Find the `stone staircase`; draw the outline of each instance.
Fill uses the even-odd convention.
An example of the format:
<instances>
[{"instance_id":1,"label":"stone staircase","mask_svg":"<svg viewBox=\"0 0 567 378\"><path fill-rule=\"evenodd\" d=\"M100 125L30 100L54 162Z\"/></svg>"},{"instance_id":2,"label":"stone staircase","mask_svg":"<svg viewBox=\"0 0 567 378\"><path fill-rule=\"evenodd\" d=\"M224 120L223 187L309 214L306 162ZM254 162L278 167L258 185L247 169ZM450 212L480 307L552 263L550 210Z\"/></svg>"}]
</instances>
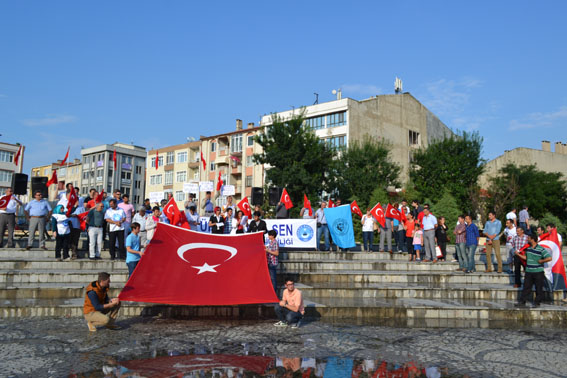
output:
<instances>
[{"instance_id":1,"label":"stone staircase","mask_svg":"<svg viewBox=\"0 0 567 378\"><path fill-rule=\"evenodd\" d=\"M477 273L467 274L455 271L459 264L450 262L432 263L407 262L408 256L400 254L352 252L285 251L280 254L279 280L292 275L305 296L308 316L333 320L346 319L412 326L507 326L521 324L567 325L567 304L562 302L563 292L553 292L553 304L545 304L537 309L518 309L513 306L519 296L519 289L513 289L513 277L507 273L481 273L485 270L480 254L477 254ZM111 272L111 296L117 296L127 280L127 269L124 261L108 261L108 252L103 252L103 260L95 261L80 259L74 261L56 262L54 256L54 241L47 242L48 251L34 249L29 251L23 250L26 241L21 241L17 248L0 249L0 313L2 317L53 316L82 316L84 289L87 283L95 280L99 271ZM172 306L125 302L121 310L121 316L156 315L182 317L256 318L273 316L273 305L211 306ZM450 246L449 257L453 250Z\"/></svg>"}]
</instances>

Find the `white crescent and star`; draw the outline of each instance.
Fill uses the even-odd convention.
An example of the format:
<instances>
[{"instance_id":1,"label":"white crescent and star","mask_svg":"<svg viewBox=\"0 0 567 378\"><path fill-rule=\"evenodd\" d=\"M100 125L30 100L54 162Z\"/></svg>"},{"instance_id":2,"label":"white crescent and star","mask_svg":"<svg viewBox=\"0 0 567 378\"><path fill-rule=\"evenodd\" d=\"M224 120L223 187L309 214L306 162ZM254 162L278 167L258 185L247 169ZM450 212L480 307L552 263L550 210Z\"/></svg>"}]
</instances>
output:
<instances>
[{"instance_id":1,"label":"white crescent and star","mask_svg":"<svg viewBox=\"0 0 567 378\"><path fill-rule=\"evenodd\" d=\"M225 262L233 258L238 252L236 248L224 245L217 244L211 243L190 243L182 246L178 248L177 253L180 258L189 264L189 260L184 257L185 252L196 249L200 249L204 248L211 249L223 250L228 252L232 255L223 261ZM210 265L206 262L201 266L190 266L198 270L197 275L207 272L217 273L216 272L215 268L222 264Z\"/></svg>"},{"instance_id":2,"label":"white crescent and star","mask_svg":"<svg viewBox=\"0 0 567 378\"><path fill-rule=\"evenodd\" d=\"M551 262L545 263L546 267L546 276L552 280L552 276L551 272L553 268L559 259L561 253L556 243L550 240L544 240L539 242L540 245L552 251L552 260Z\"/></svg>"},{"instance_id":3,"label":"white crescent and star","mask_svg":"<svg viewBox=\"0 0 567 378\"><path fill-rule=\"evenodd\" d=\"M288 196L287 193L284 197L284 202L289 202L290 200L289 194Z\"/></svg>"}]
</instances>

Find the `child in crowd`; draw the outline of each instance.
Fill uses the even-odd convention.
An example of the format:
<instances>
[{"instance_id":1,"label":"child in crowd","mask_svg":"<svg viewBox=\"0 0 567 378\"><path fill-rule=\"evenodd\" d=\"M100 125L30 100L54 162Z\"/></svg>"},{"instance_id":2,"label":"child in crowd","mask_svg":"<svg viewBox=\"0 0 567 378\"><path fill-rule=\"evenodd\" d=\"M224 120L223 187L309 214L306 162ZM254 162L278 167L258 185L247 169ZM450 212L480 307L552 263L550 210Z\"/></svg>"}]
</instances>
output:
<instances>
[{"instance_id":1,"label":"child in crowd","mask_svg":"<svg viewBox=\"0 0 567 378\"><path fill-rule=\"evenodd\" d=\"M414 227L413 236L413 246L415 253L417 257L415 261L421 261L420 256L420 250L422 249L423 245L423 232L419 223L416 223Z\"/></svg>"},{"instance_id":2,"label":"child in crowd","mask_svg":"<svg viewBox=\"0 0 567 378\"><path fill-rule=\"evenodd\" d=\"M65 209L62 205L58 205L52 215L52 229L56 236L56 240L55 253L56 261L62 261L61 254L61 249L63 249L63 259L67 260L69 257L69 250L70 232L69 218L65 214Z\"/></svg>"},{"instance_id":3,"label":"child in crowd","mask_svg":"<svg viewBox=\"0 0 567 378\"><path fill-rule=\"evenodd\" d=\"M131 233L127 238L125 243L127 252L126 263L128 268L129 274L128 278L131 276L138 263L140 259L143 254L140 247L140 240L139 236L140 228L140 224L136 222L131 224Z\"/></svg>"}]
</instances>

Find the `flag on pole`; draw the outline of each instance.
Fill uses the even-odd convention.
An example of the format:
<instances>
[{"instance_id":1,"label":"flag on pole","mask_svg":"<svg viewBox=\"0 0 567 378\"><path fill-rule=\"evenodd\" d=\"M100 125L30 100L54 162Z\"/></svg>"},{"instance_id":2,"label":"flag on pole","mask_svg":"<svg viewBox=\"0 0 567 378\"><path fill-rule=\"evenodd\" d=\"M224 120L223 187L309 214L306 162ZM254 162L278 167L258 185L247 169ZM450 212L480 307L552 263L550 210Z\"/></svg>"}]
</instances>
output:
<instances>
[{"instance_id":1,"label":"flag on pole","mask_svg":"<svg viewBox=\"0 0 567 378\"><path fill-rule=\"evenodd\" d=\"M66 163L69 156L70 146L69 146L65 156L63 160L61 161L60 166L62 166Z\"/></svg>"},{"instance_id":2,"label":"flag on pole","mask_svg":"<svg viewBox=\"0 0 567 378\"><path fill-rule=\"evenodd\" d=\"M206 170L206 162L204 158L202 150L201 150L200 154L202 163L203 163L203 170Z\"/></svg>"},{"instance_id":3,"label":"flag on pole","mask_svg":"<svg viewBox=\"0 0 567 378\"><path fill-rule=\"evenodd\" d=\"M398 221L402 221L402 218L400 212L396 209L389 203L388 203L385 216L389 218L397 219Z\"/></svg>"},{"instance_id":4,"label":"flag on pole","mask_svg":"<svg viewBox=\"0 0 567 378\"><path fill-rule=\"evenodd\" d=\"M14 158L14 162L17 167L19 163L20 153L21 155L22 146L20 145L16 154Z\"/></svg>"},{"instance_id":5,"label":"flag on pole","mask_svg":"<svg viewBox=\"0 0 567 378\"><path fill-rule=\"evenodd\" d=\"M56 170L53 170L52 175L52 176L48 182L46 184L47 188L48 187L53 184L57 184L57 175Z\"/></svg>"},{"instance_id":6,"label":"flag on pole","mask_svg":"<svg viewBox=\"0 0 567 378\"><path fill-rule=\"evenodd\" d=\"M354 231L352 222L351 209L349 205L343 205L332 208L325 208L324 213L333 242L341 248L351 248L355 246Z\"/></svg>"},{"instance_id":7,"label":"flag on pole","mask_svg":"<svg viewBox=\"0 0 567 378\"><path fill-rule=\"evenodd\" d=\"M219 172L217 182L216 190L219 191L220 191L224 183L221 176L221 172L219 169Z\"/></svg>"},{"instance_id":8,"label":"flag on pole","mask_svg":"<svg viewBox=\"0 0 567 378\"><path fill-rule=\"evenodd\" d=\"M117 166L117 157L116 148L113 153L113 163L114 169L116 172Z\"/></svg>"},{"instance_id":9,"label":"flag on pole","mask_svg":"<svg viewBox=\"0 0 567 378\"><path fill-rule=\"evenodd\" d=\"M87 211L77 215L77 217L80 223L80 228L83 232L84 231L86 230L87 222L87 218L89 211Z\"/></svg>"},{"instance_id":10,"label":"flag on pole","mask_svg":"<svg viewBox=\"0 0 567 378\"><path fill-rule=\"evenodd\" d=\"M180 212L175 201L173 197L171 197L168 202L163 208L163 212L166 216L172 225L177 225L180 219Z\"/></svg>"},{"instance_id":11,"label":"flag on pole","mask_svg":"<svg viewBox=\"0 0 567 378\"><path fill-rule=\"evenodd\" d=\"M313 215L313 211L312 208L311 203L308 198L306 194L304 194L304 208L308 209L309 211L309 216L311 216Z\"/></svg>"},{"instance_id":12,"label":"flag on pole","mask_svg":"<svg viewBox=\"0 0 567 378\"><path fill-rule=\"evenodd\" d=\"M371 213L377 221L382 227L385 227L385 218L384 211L380 203L378 203L372 208Z\"/></svg>"},{"instance_id":13,"label":"flag on pole","mask_svg":"<svg viewBox=\"0 0 567 378\"><path fill-rule=\"evenodd\" d=\"M351 209L351 212L356 214L360 217L362 218L363 214L358 205L355 199L350 205Z\"/></svg>"},{"instance_id":14,"label":"flag on pole","mask_svg":"<svg viewBox=\"0 0 567 378\"><path fill-rule=\"evenodd\" d=\"M68 218L71 214L73 208L78 201L78 197L74 187L71 184L70 187L70 191L68 200L67 205L67 211L66 215Z\"/></svg>"},{"instance_id":15,"label":"flag on pole","mask_svg":"<svg viewBox=\"0 0 567 378\"><path fill-rule=\"evenodd\" d=\"M288 193L287 192L287 191L284 187L280 200L285 206L287 210L288 210L293 207L293 204Z\"/></svg>"},{"instance_id":16,"label":"flag on pole","mask_svg":"<svg viewBox=\"0 0 567 378\"><path fill-rule=\"evenodd\" d=\"M156 171L159 167L159 152L160 151L156 150L155 166Z\"/></svg>"},{"instance_id":17,"label":"flag on pole","mask_svg":"<svg viewBox=\"0 0 567 378\"><path fill-rule=\"evenodd\" d=\"M557 235L557 231L554 227L550 232L542 235L538 244L543 247L551 251L552 261L544 264L544 270L546 278L551 284L553 290L567 290L567 281L564 263L561 251L561 246Z\"/></svg>"},{"instance_id":18,"label":"flag on pole","mask_svg":"<svg viewBox=\"0 0 567 378\"><path fill-rule=\"evenodd\" d=\"M252 218L252 214L250 205L247 197L245 197L237 204L238 208L240 208L244 214L246 216L250 219Z\"/></svg>"}]
</instances>

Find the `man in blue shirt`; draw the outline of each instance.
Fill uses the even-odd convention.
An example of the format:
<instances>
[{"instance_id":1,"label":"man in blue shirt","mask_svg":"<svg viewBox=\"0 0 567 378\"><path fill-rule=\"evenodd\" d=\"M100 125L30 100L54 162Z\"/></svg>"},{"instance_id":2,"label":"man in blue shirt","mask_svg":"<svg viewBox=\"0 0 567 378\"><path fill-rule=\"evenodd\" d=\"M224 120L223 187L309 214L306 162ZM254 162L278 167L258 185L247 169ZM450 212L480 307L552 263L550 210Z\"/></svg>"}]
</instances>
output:
<instances>
[{"instance_id":1,"label":"man in blue shirt","mask_svg":"<svg viewBox=\"0 0 567 378\"><path fill-rule=\"evenodd\" d=\"M126 262L129 272L129 277L131 276L139 261L143 253L140 247L140 239L138 235L140 231L140 224L136 222L131 224L131 231L130 235L126 238L126 249L127 251Z\"/></svg>"},{"instance_id":2,"label":"man in blue shirt","mask_svg":"<svg viewBox=\"0 0 567 378\"><path fill-rule=\"evenodd\" d=\"M42 249L47 250L43 237L47 219L50 219L52 213L52 209L47 201L43 199L41 191L36 191L34 194L34 200L30 201L25 207L26 218L29 223L29 231L28 242L25 250L30 250L32 247L36 230L39 230L39 245Z\"/></svg>"},{"instance_id":3,"label":"man in blue shirt","mask_svg":"<svg viewBox=\"0 0 567 378\"><path fill-rule=\"evenodd\" d=\"M202 204L201 206L205 213L204 215L205 217L209 217L213 215L214 213L214 205L211 199L211 192L207 190L205 199L202 200Z\"/></svg>"},{"instance_id":4,"label":"man in blue shirt","mask_svg":"<svg viewBox=\"0 0 567 378\"><path fill-rule=\"evenodd\" d=\"M488 216L490 220L486 222L484 229L484 234L486 237L486 255L487 263L486 272L493 272L492 250L494 250L496 257L498 265L498 273L502 273L502 260L500 252L500 234L502 229L502 225L500 220L496 219L494 212L489 212Z\"/></svg>"},{"instance_id":5,"label":"man in blue shirt","mask_svg":"<svg viewBox=\"0 0 567 378\"><path fill-rule=\"evenodd\" d=\"M475 261L474 257L478 244L479 238L479 234L478 227L473 223L470 215L465 216L466 230L466 255L468 262L467 266L466 273L471 273L476 271Z\"/></svg>"}]
</instances>

